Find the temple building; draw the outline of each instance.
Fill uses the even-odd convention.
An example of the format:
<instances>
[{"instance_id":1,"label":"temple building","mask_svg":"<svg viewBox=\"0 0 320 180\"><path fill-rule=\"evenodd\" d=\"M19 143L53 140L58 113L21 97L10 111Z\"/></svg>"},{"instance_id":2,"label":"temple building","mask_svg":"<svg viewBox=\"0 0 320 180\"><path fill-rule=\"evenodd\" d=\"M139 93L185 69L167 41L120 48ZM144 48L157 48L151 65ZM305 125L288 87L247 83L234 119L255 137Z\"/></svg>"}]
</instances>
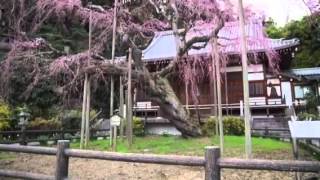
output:
<instances>
[{"instance_id":1,"label":"temple building","mask_svg":"<svg viewBox=\"0 0 320 180\"><path fill-rule=\"evenodd\" d=\"M298 51L299 39L273 39L266 37L263 28L263 24L259 22L252 22L245 25L247 40L247 44L249 63L248 74L249 84L250 106L253 115L270 115L275 116L284 114L289 107L296 106L301 106L305 103L304 96L311 81L303 70L290 70L290 66L296 51ZM223 113L230 115L242 115L243 90L241 58L240 49L240 35L238 23L232 22L225 25L219 32L219 43L223 48L219 49L229 59L221 79L222 83L221 89L222 95ZM148 47L143 52L143 60L151 71L155 71L164 67L174 60L177 54L177 48L173 31L165 31L161 32L157 32ZM198 86L197 96L200 102L197 105L193 103L190 92L181 78L173 76L170 80L173 88L181 102L192 112L199 110L202 117L206 117L212 115L212 111L214 104L212 85L209 78L203 80ZM150 123L153 118L160 119L161 115L161 110L155 103L148 99L148 92L143 89L136 89L134 115L146 117ZM190 49L187 56L205 56L211 53L211 47L209 43L201 49ZM277 55L278 63L277 71L270 66L270 51ZM192 34L204 34L209 33L201 29ZM319 93L319 86L312 83L318 95ZM315 69L312 73L319 75L319 69Z\"/></svg>"}]
</instances>

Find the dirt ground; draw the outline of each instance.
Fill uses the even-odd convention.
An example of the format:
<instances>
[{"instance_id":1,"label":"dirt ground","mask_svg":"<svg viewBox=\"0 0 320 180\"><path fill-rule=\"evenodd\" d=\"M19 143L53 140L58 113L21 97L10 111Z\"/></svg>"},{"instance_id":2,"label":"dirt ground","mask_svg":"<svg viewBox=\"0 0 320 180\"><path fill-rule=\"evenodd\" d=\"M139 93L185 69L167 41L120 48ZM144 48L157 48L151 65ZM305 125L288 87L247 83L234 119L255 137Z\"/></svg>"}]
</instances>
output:
<instances>
[{"instance_id":1,"label":"dirt ground","mask_svg":"<svg viewBox=\"0 0 320 180\"><path fill-rule=\"evenodd\" d=\"M149 180L153 179L158 180L200 180L204 179L204 169L195 167L174 166L132 163L117 162L97 160L91 160L72 158L70 159L69 174L70 180L139 180ZM55 156L45 156L25 154L16 154L14 158L4 160L0 160L0 169L7 169L16 170L53 175L55 167ZM279 172L261 171L233 170L223 170L222 175L224 180L290 180L294 179L294 173ZM286 158L287 155L280 153L267 155L266 159L276 159L279 157ZM310 176L312 174L304 174L304 177Z\"/></svg>"}]
</instances>

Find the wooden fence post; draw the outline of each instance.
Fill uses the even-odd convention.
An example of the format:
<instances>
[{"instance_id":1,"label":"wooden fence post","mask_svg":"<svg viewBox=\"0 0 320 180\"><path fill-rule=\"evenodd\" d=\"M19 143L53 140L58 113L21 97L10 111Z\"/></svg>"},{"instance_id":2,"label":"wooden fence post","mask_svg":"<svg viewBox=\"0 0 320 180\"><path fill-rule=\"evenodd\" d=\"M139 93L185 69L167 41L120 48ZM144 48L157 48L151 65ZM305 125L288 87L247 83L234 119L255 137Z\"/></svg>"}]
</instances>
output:
<instances>
[{"instance_id":1,"label":"wooden fence post","mask_svg":"<svg viewBox=\"0 0 320 180\"><path fill-rule=\"evenodd\" d=\"M61 130L60 135L60 139L63 140L64 140L64 128L59 129Z\"/></svg>"},{"instance_id":2,"label":"wooden fence post","mask_svg":"<svg viewBox=\"0 0 320 180\"><path fill-rule=\"evenodd\" d=\"M20 144L23 145L27 145L27 141L26 138L27 140L26 135L26 127L24 126L23 125L21 129L21 133L20 136L21 134Z\"/></svg>"},{"instance_id":3,"label":"wooden fence post","mask_svg":"<svg viewBox=\"0 0 320 180\"><path fill-rule=\"evenodd\" d=\"M69 161L69 157L65 155L65 149L68 149L69 147L69 141L67 140L59 140L57 146L56 163L56 168L55 179L58 180L64 180L68 178L68 171Z\"/></svg>"},{"instance_id":4,"label":"wooden fence post","mask_svg":"<svg viewBox=\"0 0 320 180\"><path fill-rule=\"evenodd\" d=\"M220 180L220 168L218 162L218 161L220 157L220 151L219 147L209 146L205 148L205 180Z\"/></svg>"}]
</instances>

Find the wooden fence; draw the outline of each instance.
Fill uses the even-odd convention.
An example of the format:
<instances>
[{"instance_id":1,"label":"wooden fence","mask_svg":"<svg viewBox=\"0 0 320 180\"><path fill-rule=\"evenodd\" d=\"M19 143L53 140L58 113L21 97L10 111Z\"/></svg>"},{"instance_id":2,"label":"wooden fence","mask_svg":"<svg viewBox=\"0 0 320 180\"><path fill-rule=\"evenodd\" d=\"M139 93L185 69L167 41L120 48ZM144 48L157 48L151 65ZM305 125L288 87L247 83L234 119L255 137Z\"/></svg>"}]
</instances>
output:
<instances>
[{"instance_id":1,"label":"wooden fence","mask_svg":"<svg viewBox=\"0 0 320 180\"><path fill-rule=\"evenodd\" d=\"M264 128L252 128L252 134L256 136L266 137L273 138L286 138L290 139L291 138L290 134L290 130L287 128L270 128L266 127Z\"/></svg>"},{"instance_id":2,"label":"wooden fence","mask_svg":"<svg viewBox=\"0 0 320 180\"><path fill-rule=\"evenodd\" d=\"M65 139L69 140L76 139L80 139L80 135L76 135L80 133L80 129L75 129L67 130L61 129L63 130L29 130L21 131L23 130L15 131L0 131L0 144L8 144L19 143L24 145L28 142L45 141L56 141L60 139ZM90 136L91 138L100 137L105 137L108 135L105 133L98 135L97 134L98 132L102 132L109 131L109 129L91 129L90 132Z\"/></svg>"},{"instance_id":3,"label":"wooden fence","mask_svg":"<svg viewBox=\"0 0 320 180\"><path fill-rule=\"evenodd\" d=\"M221 158L220 155L220 149L217 147L205 147L205 157L179 156L160 155L142 154L125 154L110 152L104 152L83 150L69 149L69 141L65 140L58 141L57 148L20 146L18 145L0 145L0 151L27 153L56 156L56 168L54 176L16 171L6 170L0 170L0 177L9 177L33 179L48 179L63 180L68 179L69 158L80 158L128 162L143 163L148 163L170 165L197 166L205 168L205 180L221 180L221 169L225 168L232 169L266 170L296 172L309 172L320 173L320 162L306 161L267 160L247 159Z\"/></svg>"}]
</instances>

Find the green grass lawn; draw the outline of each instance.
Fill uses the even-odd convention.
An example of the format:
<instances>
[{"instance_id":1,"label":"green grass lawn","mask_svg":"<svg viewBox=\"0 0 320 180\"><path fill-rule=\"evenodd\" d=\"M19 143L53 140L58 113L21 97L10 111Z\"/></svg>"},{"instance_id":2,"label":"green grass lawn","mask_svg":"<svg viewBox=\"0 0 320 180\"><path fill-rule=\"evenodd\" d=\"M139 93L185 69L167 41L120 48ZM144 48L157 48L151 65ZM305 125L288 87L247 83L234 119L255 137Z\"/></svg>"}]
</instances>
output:
<instances>
[{"instance_id":1,"label":"green grass lawn","mask_svg":"<svg viewBox=\"0 0 320 180\"><path fill-rule=\"evenodd\" d=\"M216 137L211 138L207 137L197 138L193 138L185 139L180 137L170 136L148 136L144 137L138 137L134 138L134 143L130 150L126 143L119 140L117 144L117 152L121 152L125 153L129 152L138 153L169 154L190 155L194 155L203 156L205 146L210 146L219 145L219 139ZM253 154L268 154L272 155L273 153L286 152L291 153L291 144L271 139L258 138L252 137L253 149ZM244 154L244 145L245 141L243 136L225 136L225 151L224 156L233 157L242 157ZM89 143L89 149L106 151L106 150L110 151L109 140L94 140ZM79 141L71 144L71 148L79 148Z\"/></svg>"},{"instance_id":2,"label":"green grass lawn","mask_svg":"<svg viewBox=\"0 0 320 180\"><path fill-rule=\"evenodd\" d=\"M13 153L4 152L0 152L0 160L7 160L14 159L15 158L15 154Z\"/></svg>"}]
</instances>

